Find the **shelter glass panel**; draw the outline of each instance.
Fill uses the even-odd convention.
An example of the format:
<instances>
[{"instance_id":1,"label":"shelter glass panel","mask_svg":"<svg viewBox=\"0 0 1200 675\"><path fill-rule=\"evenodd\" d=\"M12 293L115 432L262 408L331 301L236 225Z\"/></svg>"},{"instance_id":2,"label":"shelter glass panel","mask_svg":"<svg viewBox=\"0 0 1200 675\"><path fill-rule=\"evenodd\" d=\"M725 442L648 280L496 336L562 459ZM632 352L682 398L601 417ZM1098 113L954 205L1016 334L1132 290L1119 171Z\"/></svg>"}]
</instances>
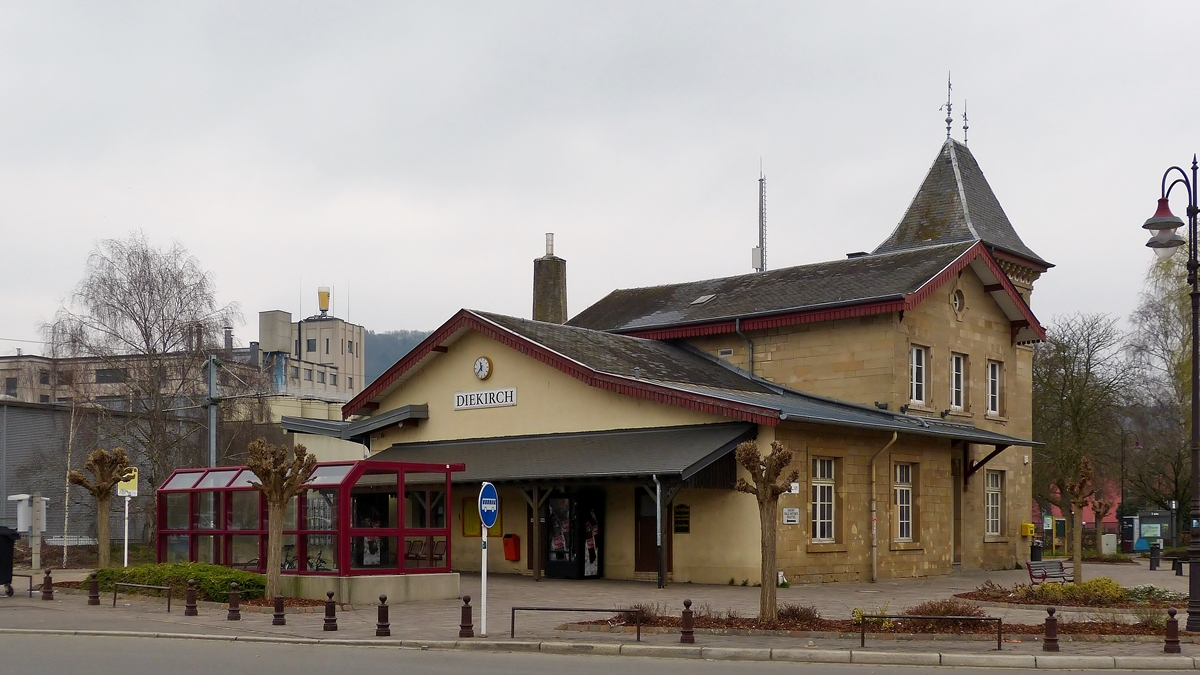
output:
<instances>
[{"instance_id":1,"label":"shelter glass panel","mask_svg":"<svg viewBox=\"0 0 1200 675\"><path fill-rule=\"evenodd\" d=\"M185 530L189 529L189 493L175 493L165 495L166 505L166 529L171 530Z\"/></svg>"},{"instance_id":2,"label":"shelter glass panel","mask_svg":"<svg viewBox=\"0 0 1200 675\"><path fill-rule=\"evenodd\" d=\"M231 529L240 530L256 530L260 529L261 514L260 495L259 491L237 491L231 493L231 512L232 516Z\"/></svg>"},{"instance_id":3,"label":"shelter glass panel","mask_svg":"<svg viewBox=\"0 0 1200 675\"><path fill-rule=\"evenodd\" d=\"M166 562L170 563L177 562L187 562L190 558L190 543L188 535L168 535L166 538Z\"/></svg>"},{"instance_id":4,"label":"shelter glass panel","mask_svg":"<svg viewBox=\"0 0 1200 675\"><path fill-rule=\"evenodd\" d=\"M221 528L220 507L220 501L218 493L211 491L207 491L197 494L196 529L207 530Z\"/></svg>"},{"instance_id":5,"label":"shelter glass panel","mask_svg":"<svg viewBox=\"0 0 1200 675\"><path fill-rule=\"evenodd\" d=\"M305 519L306 525L305 529L320 531L334 530L337 526L337 496L338 490L334 488L309 489L306 494L306 514Z\"/></svg>"},{"instance_id":6,"label":"shelter glass panel","mask_svg":"<svg viewBox=\"0 0 1200 675\"><path fill-rule=\"evenodd\" d=\"M331 534L308 535L306 542L307 549L306 570L313 572L337 572L337 558L335 542L335 536Z\"/></svg>"}]
</instances>

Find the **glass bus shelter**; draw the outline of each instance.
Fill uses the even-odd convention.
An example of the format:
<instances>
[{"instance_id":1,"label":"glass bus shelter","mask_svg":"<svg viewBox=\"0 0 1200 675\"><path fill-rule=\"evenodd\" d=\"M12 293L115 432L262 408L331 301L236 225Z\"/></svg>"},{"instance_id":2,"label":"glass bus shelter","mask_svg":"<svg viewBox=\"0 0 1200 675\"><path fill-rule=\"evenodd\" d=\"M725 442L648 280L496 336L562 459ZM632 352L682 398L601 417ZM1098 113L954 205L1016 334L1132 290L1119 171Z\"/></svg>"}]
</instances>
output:
<instances>
[{"instance_id":1,"label":"glass bus shelter","mask_svg":"<svg viewBox=\"0 0 1200 675\"><path fill-rule=\"evenodd\" d=\"M281 570L285 573L340 576L448 572L451 568L450 526L452 522L451 474L465 469L464 464L432 464L372 461L318 463L304 491L289 501L285 511ZM268 519L267 501L251 484L259 479L246 467L220 467L208 469L181 469L174 472L158 490L158 523L157 558L160 563L189 561L219 564L260 572L265 572Z\"/></svg>"}]
</instances>

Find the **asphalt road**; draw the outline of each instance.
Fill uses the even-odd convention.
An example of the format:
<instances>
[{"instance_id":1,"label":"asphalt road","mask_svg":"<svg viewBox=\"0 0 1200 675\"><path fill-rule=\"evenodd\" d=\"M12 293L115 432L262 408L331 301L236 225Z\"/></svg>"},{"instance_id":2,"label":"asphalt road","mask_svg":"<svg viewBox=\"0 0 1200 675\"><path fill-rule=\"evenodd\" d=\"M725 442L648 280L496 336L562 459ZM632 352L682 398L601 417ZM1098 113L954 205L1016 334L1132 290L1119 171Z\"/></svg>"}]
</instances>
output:
<instances>
[{"instance_id":1,"label":"asphalt road","mask_svg":"<svg viewBox=\"0 0 1200 675\"><path fill-rule=\"evenodd\" d=\"M211 675L215 672L225 675L315 675L327 673L401 673L416 675L458 673L476 673L488 675L528 675L532 673L570 673L574 675L610 675L615 672L661 675L700 675L722 673L804 673L907 674L933 670L951 670L972 675L999 672L992 669L778 663L769 663L628 657L485 653L323 645L284 645L142 638L30 635L0 635L0 673L86 673L90 675L129 675L134 674ZM1106 670L1106 674L1132 671ZM1059 670L1053 673L1087 672Z\"/></svg>"}]
</instances>

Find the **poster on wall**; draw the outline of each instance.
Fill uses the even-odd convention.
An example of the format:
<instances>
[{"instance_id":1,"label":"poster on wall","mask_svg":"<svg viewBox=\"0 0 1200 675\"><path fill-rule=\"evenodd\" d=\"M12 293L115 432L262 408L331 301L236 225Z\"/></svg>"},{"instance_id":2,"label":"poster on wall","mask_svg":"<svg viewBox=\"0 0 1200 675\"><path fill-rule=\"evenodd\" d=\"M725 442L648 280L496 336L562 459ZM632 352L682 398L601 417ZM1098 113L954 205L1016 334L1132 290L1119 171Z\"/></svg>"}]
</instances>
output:
<instances>
[{"instance_id":1,"label":"poster on wall","mask_svg":"<svg viewBox=\"0 0 1200 675\"><path fill-rule=\"evenodd\" d=\"M1160 523L1141 523L1141 538L1146 539L1156 539L1162 537L1162 527Z\"/></svg>"},{"instance_id":2,"label":"poster on wall","mask_svg":"<svg viewBox=\"0 0 1200 675\"><path fill-rule=\"evenodd\" d=\"M599 562L601 553L599 549L599 520L594 509L591 509L583 528L585 541L584 577L599 577Z\"/></svg>"},{"instance_id":3,"label":"poster on wall","mask_svg":"<svg viewBox=\"0 0 1200 675\"><path fill-rule=\"evenodd\" d=\"M567 498L556 498L548 500L550 538L549 555L551 561L574 561L574 556L570 544L571 500Z\"/></svg>"}]
</instances>

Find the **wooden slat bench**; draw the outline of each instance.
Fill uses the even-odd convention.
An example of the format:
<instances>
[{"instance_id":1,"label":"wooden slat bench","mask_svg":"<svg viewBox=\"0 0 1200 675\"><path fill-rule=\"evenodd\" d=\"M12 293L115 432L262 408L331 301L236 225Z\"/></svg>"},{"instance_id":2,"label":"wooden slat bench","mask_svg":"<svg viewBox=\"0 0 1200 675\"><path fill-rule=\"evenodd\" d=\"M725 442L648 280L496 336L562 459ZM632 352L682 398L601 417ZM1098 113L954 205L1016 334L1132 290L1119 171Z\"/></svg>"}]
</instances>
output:
<instances>
[{"instance_id":1,"label":"wooden slat bench","mask_svg":"<svg viewBox=\"0 0 1200 675\"><path fill-rule=\"evenodd\" d=\"M1073 571L1068 572L1061 560L1048 560L1046 561L1029 561L1025 563L1031 583L1035 585L1049 581L1061 583L1074 582Z\"/></svg>"}]
</instances>

